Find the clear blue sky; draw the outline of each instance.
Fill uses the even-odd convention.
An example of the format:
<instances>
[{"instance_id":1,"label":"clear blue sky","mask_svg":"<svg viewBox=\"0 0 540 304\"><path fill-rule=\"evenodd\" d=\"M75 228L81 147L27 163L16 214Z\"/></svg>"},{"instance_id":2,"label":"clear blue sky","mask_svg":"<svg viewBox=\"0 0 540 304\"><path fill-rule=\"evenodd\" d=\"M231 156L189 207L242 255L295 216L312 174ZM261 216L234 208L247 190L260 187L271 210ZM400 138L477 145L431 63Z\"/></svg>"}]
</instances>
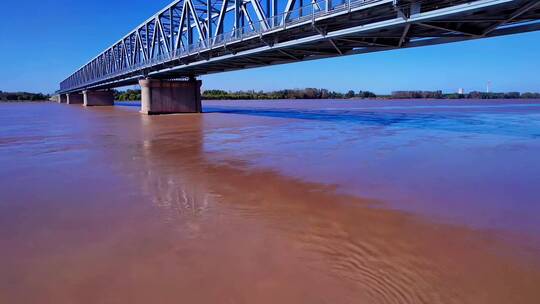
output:
<instances>
[{"instance_id":1,"label":"clear blue sky","mask_svg":"<svg viewBox=\"0 0 540 304\"><path fill-rule=\"evenodd\" d=\"M352 90L370 90L380 93L403 89L443 90L449 92L462 88L466 90L485 90L486 83L491 80L494 91L540 91L540 32L436 46L345 57L217 74L202 77L204 88L220 88L228 90L247 89L266 90L287 88L319 87L339 91ZM31 91L52 92L58 88L58 83L83 64L116 41L136 26L170 2L169 0L118 0L70 1L66 0L44 1L29 0L21 1L5 0L0 7L0 91Z\"/></svg>"}]
</instances>

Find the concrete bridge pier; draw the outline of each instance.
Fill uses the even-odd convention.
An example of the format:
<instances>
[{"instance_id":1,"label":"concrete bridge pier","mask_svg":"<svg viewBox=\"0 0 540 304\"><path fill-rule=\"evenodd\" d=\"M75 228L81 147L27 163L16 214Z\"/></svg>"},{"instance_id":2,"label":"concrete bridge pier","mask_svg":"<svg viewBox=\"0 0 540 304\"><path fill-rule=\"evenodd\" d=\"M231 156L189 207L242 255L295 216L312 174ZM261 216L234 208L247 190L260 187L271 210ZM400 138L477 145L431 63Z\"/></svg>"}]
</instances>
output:
<instances>
[{"instance_id":1,"label":"concrete bridge pier","mask_svg":"<svg viewBox=\"0 0 540 304\"><path fill-rule=\"evenodd\" d=\"M67 94L59 94L58 97L57 102L60 103L67 103Z\"/></svg>"},{"instance_id":2,"label":"concrete bridge pier","mask_svg":"<svg viewBox=\"0 0 540 304\"><path fill-rule=\"evenodd\" d=\"M141 113L150 115L157 114L188 113L198 113L202 112L200 87L202 82L193 78L186 81L174 80L144 79L138 80L141 87Z\"/></svg>"},{"instance_id":3,"label":"concrete bridge pier","mask_svg":"<svg viewBox=\"0 0 540 304\"><path fill-rule=\"evenodd\" d=\"M83 104L83 95L79 93L69 93L67 94L66 95L66 103L69 104Z\"/></svg>"},{"instance_id":4,"label":"concrete bridge pier","mask_svg":"<svg viewBox=\"0 0 540 304\"><path fill-rule=\"evenodd\" d=\"M84 92L83 90L84 102L84 106L110 106L114 105L114 93L111 91L103 91L85 90Z\"/></svg>"}]
</instances>

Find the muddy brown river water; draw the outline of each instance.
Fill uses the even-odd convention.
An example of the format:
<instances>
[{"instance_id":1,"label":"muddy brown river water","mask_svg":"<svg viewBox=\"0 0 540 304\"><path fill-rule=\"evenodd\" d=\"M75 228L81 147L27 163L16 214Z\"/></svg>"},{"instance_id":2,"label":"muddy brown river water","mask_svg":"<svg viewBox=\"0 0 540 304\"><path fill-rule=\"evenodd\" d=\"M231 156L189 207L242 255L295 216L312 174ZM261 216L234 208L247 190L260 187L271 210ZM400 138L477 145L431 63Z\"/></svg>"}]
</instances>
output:
<instances>
[{"instance_id":1,"label":"muddy brown river water","mask_svg":"<svg viewBox=\"0 0 540 304\"><path fill-rule=\"evenodd\" d=\"M122 105L98 108L41 103L0 104L0 303L431 303L540 303L540 101L501 101L497 102L317 101L245 102L205 102L205 113L147 117L139 114L136 106Z\"/></svg>"}]
</instances>

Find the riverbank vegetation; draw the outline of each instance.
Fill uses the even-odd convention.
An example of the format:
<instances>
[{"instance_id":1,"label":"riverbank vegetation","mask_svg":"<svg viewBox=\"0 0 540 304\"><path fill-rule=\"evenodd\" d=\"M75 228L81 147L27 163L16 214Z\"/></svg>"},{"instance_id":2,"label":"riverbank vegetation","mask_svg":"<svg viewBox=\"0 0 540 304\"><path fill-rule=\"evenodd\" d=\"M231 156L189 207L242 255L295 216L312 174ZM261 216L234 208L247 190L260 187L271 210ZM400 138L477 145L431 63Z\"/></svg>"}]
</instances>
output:
<instances>
[{"instance_id":1,"label":"riverbank vegetation","mask_svg":"<svg viewBox=\"0 0 540 304\"><path fill-rule=\"evenodd\" d=\"M129 89L126 91L122 91L114 90L114 94L115 100L122 101L140 101L141 99L141 90L137 90Z\"/></svg>"},{"instance_id":2,"label":"riverbank vegetation","mask_svg":"<svg viewBox=\"0 0 540 304\"><path fill-rule=\"evenodd\" d=\"M328 90L326 89L306 88L304 89L288 89L268 92L260 91L235 91L213 90L205 90L203 93L203 99L212 100L222 100L226 99L231 100L250 100L254 99L258 100L263 99L267 100L274 99L329 99L372 98L377 97L374 93L367 91L363 91L355 92L351 90L346 93L342 93Z\"/></svg>"},{"instance_id":3,"label":"riverbank vegetation","mask_svg":"<svg viewBox=\"0 0 540 304\"><path fill-rule=\"evenodd\" d=\"M540 99L540 93L532 93L528 92L524 93L516 92L508 92L504 93L492 92L483 92L473 91L469 93L464 94L454 93L444 93L441 91L394 91L391 95L387 96L381 96L379 97L394 99Z\"/></svg>"},{"instance_id":4,"label":"riverbank vegetation","mask_svg":"<svg viewBox=\"0 0 540 304\"><path fill-rule=\"evenodd\" d=\"M0 101L45 101L49 100L50 96L45 94L40 93L18 92L6 92L0 91Z\"/></svg>"},{"instance_id":5,"label":"riverbank vegetation","mask_svg":"<svg viewBox=\"0 0 540 304\"><path fill-rule=\"evenodd\" d=\"M206 90L202 92L202 100L272 100L295 99L400 99L540 99L540 93L524 92L526 93L514 92L508 92L504 93L492 92L491 93L474 91L465 94L451 93L444 93L441 91L395 91L390 94L384 95L378 95L370 91L356 91L350 90L345 93L315 88L307 88L303 89L288 89L273 91L256 91L252 90L244 91ZM0 91L0 101L44 101L50 99L50 95L40 93L18 92L6 92ZM140 89L129 89L125 91L114 90L115 100L122 101L138 101L142 98Z\"/></svg>"},{"instance_id":6,"label":"riverbank vegetation","mask_svg":"<svg viewBox=\"0 0 540 304\"><path fill-rule=\"evenodd\" d=\"M288 89L268 92L251 90L249 91L236 91L214 90L206 90L202 92L202 99L209 100L266 100L289 99L327 99L374 98L377 96L373 93L368 91L361 91L357 92L351 91L344 93L337 92L324 89L310 88L304 89ZM126 91L115 91L115 99L121 101L127 101L140 100L142 91L130 89Z\"/></svg>"},{"instance_id":7,"label":"riverbank vegetation","mask_svg":"<svg viewBox=\"0 0 540 304\"><path fill-rule=\"evenodd\" d=\"M370 91L356 91L350 90L344 93L314 88L307 88L303 89L291 89L266 92L260 91L235 91L213 90L204 90L202 98L206 100L261 100L284 99L540 99L540 93L530 93L510 92L502 93L492 92L488 93L475 91L464 94L452 93L444 93L441 91L395 91L388 95L377 95Z\"/></svg>"}]
</instances>

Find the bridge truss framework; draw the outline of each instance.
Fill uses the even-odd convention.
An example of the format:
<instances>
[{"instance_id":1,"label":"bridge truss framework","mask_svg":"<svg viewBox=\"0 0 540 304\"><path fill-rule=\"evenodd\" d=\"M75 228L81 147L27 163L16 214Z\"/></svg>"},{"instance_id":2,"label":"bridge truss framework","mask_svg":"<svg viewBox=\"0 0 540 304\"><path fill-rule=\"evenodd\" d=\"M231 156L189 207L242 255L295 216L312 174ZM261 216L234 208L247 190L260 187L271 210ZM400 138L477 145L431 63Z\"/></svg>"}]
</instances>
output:
<instances>
[{"instance_id":1,"label":"bridge truss framework","mask_svg":"<svg viewBox=\"0 0 540 304\"><path fill-rule=\"evenodd\" d=\"M212 73L315 59L445 43L540 30L540 0L303 0L177 0L150 18L79 69L60 84L60 94L91 89L104 89L137 83L142 78L172 79L197 76Z\"/></svg>"}]
</instances>

